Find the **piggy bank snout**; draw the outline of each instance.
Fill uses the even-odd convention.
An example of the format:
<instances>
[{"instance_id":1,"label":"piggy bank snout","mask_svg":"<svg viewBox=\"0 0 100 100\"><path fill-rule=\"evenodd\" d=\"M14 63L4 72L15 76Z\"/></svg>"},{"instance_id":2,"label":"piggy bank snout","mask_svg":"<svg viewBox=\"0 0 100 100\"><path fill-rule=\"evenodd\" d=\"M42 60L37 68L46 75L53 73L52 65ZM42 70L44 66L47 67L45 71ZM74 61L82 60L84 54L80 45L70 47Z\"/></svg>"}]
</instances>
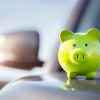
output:
<instances>
[{"instance_id":1,"label":"piggy bank snout","mask_svg":"<svg viewBox=\"0 0 100 100\"><path fill-rule=\"evenodd\" d=\"M84 63L86 60L86 53L83 51L79 49L80 50L77 50L73 51L72 56L71 55L72 59L71 58L72 62L77 63Z\"/></svg>"}]
</instances>

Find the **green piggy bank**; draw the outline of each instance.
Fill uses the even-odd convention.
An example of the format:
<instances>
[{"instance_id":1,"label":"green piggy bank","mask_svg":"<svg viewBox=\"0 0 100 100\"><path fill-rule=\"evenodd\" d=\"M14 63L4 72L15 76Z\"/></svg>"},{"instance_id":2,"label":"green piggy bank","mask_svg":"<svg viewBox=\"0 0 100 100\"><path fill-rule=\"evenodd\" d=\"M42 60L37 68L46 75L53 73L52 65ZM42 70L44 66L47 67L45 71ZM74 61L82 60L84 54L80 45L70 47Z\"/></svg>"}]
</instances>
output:
<instances>
[{"instance_id":1,"label":"green piggy bank","mask_svg":"<svg viewBox=\"0 0 100 100\"><path fill-rule=\"evenodd\" d=\"M90 29L84 33L77 33L73 34L72 32L65 30L61 32L60 37L61 44L59 49L58 52L58 59L61 66L66 73L68 78L68 80L74 79L78 76L85 76L87 80L88 79L94 79L96 76L96 71L97 69L100 65L100 34L99 30L96 29L96 28L92 28Z\"/></svg>"}]
</instances>

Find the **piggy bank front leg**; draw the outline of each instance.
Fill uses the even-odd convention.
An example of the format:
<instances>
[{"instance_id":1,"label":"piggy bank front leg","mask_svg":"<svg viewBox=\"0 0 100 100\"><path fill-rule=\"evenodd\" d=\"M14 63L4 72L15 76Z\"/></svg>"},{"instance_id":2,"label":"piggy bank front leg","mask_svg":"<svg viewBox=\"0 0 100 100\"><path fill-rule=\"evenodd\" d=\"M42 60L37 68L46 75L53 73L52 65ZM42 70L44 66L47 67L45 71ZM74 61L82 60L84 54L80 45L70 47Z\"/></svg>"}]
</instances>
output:
<instances>
[{"instance_id":1,"label":"piggy bank front leg","mask_svg":"<svg viewBox=\"0 0 100 100\"><path fill-rule=\"evenodd\" d=\"M77 74L78 73L72 72L68 72L66 73L67 79L64 83L64 85L63 89L66 89L64 90L71 88L72 83L72 79L73 80L76 78Z\"/></svg>"},{"instance_id":2,"label":"piggy bank front leg","mask_svg":"<svg viewBox=\"0 0 100 100\"><path fill-rule=\"evenodd\" d=\"M96 77L96 71L94 72L90 72L86 75L86 79L89 80L95 79Z\"/></svg>"},{"instance_id":3,"label":"piggy bank front leg","mask_svg":"<svg viewBox=\"0 0 100 100\"><path fill-rule=\"evenodd\" d=\"M76 78L77 74L76 72L67 72L67 76L68 80L71 80Z\"/></svg>"}]
</instances>

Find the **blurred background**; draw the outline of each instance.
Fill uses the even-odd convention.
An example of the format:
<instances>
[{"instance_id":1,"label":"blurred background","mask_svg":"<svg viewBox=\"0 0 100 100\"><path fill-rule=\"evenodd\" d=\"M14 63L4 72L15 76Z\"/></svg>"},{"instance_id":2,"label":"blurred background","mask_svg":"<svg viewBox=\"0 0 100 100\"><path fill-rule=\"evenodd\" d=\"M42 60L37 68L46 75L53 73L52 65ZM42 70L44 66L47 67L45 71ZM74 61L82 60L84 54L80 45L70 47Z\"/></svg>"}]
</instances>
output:
<instances>
[{"instance_id":1,"label":"blurred background","mask_svg":"<svg viewBox=\"0 0 100 100\"><path fill-rule=\"evenodd\" d=\"M91 27L95 27L100 28L100 15L99 10L100 6L99 5L100 1L98 0L8 0L10 1L4 0L0 0L0 78L1 86L8 82L28 75L48 75L48 74L56 76L61 78L65 76L63 71L59 65L57 58L57 51L59 47L59 33L64 29L68 29L74 32L80 31L83 32L87 30L87 29Z\"/></svg>"}]
</instances>

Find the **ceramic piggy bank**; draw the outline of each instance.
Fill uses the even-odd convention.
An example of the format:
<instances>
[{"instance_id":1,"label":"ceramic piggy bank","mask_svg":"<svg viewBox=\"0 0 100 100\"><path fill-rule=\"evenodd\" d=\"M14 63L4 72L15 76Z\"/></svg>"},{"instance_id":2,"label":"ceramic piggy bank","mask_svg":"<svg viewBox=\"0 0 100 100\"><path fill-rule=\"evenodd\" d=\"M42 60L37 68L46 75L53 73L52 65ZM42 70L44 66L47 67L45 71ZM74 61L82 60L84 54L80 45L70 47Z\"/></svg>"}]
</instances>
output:
<instances>
[{"instance_id":1,"label":"ceramic piggy bank","mask_svg":"<svg viewBox=\"0 0 100 100\"><path fill-rule=\"evenodd\" d=\"M88 79L94 79L96 76L96 71L97 69L100 65L100 34L99 30L96 29L96 28L92 28L90 29L84 33L75 33L75 34L69 31L65 30L61 32L60 37L61 44L58 52L58 59L61 66L66 73L69 80L70 79L74 79L78 76L85 76L87 80Z\"/></svg>"}]
</instances>

